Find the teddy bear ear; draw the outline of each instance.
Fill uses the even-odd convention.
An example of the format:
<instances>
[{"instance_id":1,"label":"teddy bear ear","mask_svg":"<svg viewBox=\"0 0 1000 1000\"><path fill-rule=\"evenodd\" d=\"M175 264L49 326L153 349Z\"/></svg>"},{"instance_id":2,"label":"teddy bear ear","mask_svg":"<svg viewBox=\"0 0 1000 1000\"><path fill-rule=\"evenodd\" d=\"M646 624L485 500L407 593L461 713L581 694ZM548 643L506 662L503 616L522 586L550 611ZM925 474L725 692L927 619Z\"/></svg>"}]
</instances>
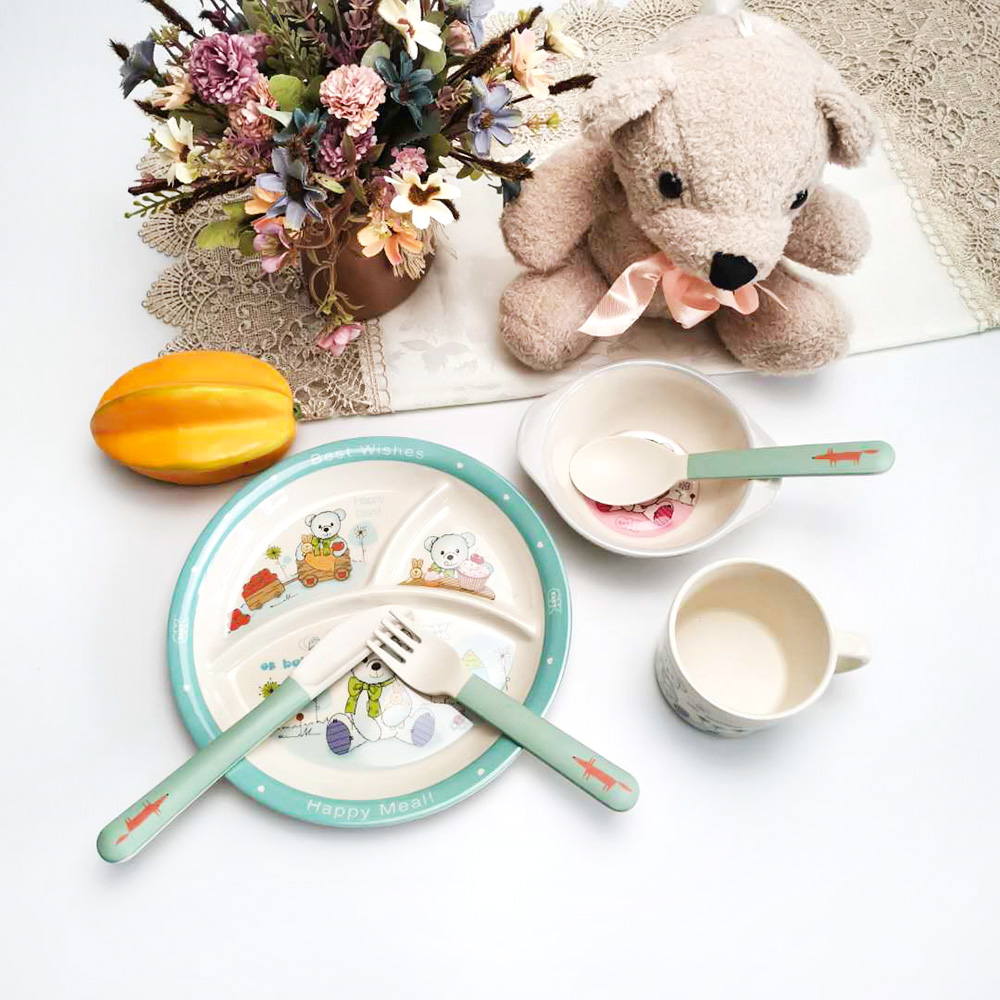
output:
<instances>
[{"instance_id":1,"label":"teddy bear ear","mask_svg":"<svg viewBox=\"0 0 1000 1000\"><path fill-rule=\"evenodd\" d=\"M669 56L660 53L647 55L627 63L598 79L585 94L580 104L580 115L584 132L594 138L608 138L621 127L649 112L675 88L675 78Z\"/></svg>"},{"instance_id":2,"label":"teddy bear ear","mask_svg":"<svg viewBox=\"0 0 1000 1000\"><path fill-rule=\"evenodd\" d=\"M432 551L434 543L437 541L438 536L428 536L424 542L424 546L427 551Z\"/></svg>"},{"instance_id":3,"label":"teddy bear ear","mask_svg":"<svg viewBox=\"0 0 1000 1000\"><path fill-rule=\"evenodd\" d=\"M461 536L467 545L471 547L475 544L476 540L475 535L470 532L464 532Z\"/></svg>"},{"instance_id":4,"label":"teddy bear ear","mask_svg":"<svg viewBox=\"0 0 1000 1000\"><path fill-rule=\"evenodd\" d=\"M839 74L828 66L822 74L817 87L817 104L828 125L830 141L830 161L846 167L857 167L863 162L874 144L876 132L876 120L866 102L848 86Z\"/></svg>"},{"instance_id":5,"label":"teddy bear ear","mask_svg":"<svg viewBox=\"0 0 1000 1000\"><path fill-rule=\"evenodd\" d=\"M338 508L332 512L342 521L346 518L346 510Z\"/></svg>"}]
</instances>

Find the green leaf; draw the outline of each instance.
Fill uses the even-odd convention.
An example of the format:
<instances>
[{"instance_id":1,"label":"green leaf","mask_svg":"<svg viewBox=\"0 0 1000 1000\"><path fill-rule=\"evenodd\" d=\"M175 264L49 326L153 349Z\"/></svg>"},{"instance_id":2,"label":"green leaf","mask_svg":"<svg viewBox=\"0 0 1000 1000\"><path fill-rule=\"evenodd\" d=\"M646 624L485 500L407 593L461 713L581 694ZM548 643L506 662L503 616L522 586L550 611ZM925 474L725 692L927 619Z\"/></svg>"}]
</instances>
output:
<instances>
[{"instance_id":1,"label":"green leaf","mask_svg":"<svg viewBox=\"0 0 1000 1000\"><path fill-rule=\"evenodd\" d=\"M363 185L358 177L354 176L351 180L351 188L355 198L359 202L364 205L368 204L367 196L366 196Z\"/></svg>"},{"instance_id":2,"label":"green leaf","mask_svg":"<svg viewBox=\"0 0 1000 1000\"><path fill-rule=\"evenodd\" d=\"M259 9L259 3L254 0L244 0L240 5L243 14L246 19L251 30L254 31L260 30L262 26L262 21Z\"/></svg>"},{"instance_id":3,"label":"green leaf","mask_svg":"<svg viewBox=\"0 0 1000 1000\"><path fill-rule=\"evenodd\" d=\"M311 110L319 106L319 96L320 90L324 77L320 75L312 77L302 96L302 106L307 109Z\"/></svg>"},{"instance_id":4,"label":"green leaf","mask_svg":"<svg viewBox=\"0 0 1000 1000\"><path fill-rule=\"evenodd\" d=\"M431 111L422 114L418 134L421 137L430 136L440 132L443 125L442 115L436 111Z\"/></svg>"},{"instance_id":5,"label":"green leaf","mask_svg":"<svg viewBox=\"0 0 1000 1000\"><path fill-rule=\"evenodd\" d=\"M426 147L428 158L432 165L437 166L443 157L449 155L452 149L452 143L440 132L430 136L427 142Z\"/></svg>"},{"instance_id":6,"label":"green leaf","mask_svg":"<svg viewBox=\"0 0 1000 1000\"><path fill-rule=\"evenodd\" d=\"M170 112L169 116L179 121L185 119L189 120L192 124L194 132L212 136L221 136L226 125L218 117L206 110L198 110L193 108L185 107Z\"/></svg>"},{"instance_id":7,"label":"green leaf","mask_svg":"<svg viewBox=\"0 0 1000 1000\"><path fill-rule=\"evenodd\" d=\"M362 56L361 65L370 68L375 68L376 60L380 58L390 59L391 51L389 45L380 40L375 42L367 48Z\"/></svg>"},{"instance_id":8,"label":"green leaf","mask_svg":"<svg viewBox=\"0 0 1000 1000\"><path fill-rule=\"evenodd\" d=\"M447 55L443 48L437 52L426 50L421 64L421 68L430 70L435 77L445 69L447 62Z\"/></svg>"},{"instance_id":9,"label":"green leaf","mask_svg":"<svg viewBox=\"0 0 1000 1000\"><path fill-rule=\"evenodd\" d=\"M334 193L341 194L345 193L345 188L334 178L326 174L315 172L312 175L312 179L321 186Z\"/></svg>"},{"instance_id":10,"label":"green leaf","mask_svg":"<svg viewBox=\"0 0 1000 1000\"><path fill-rule=\"evenodd\" d=\"M257 251L253 248L253 241L256 233L251 229L245 229L239 234L238 247L240 254L247 257L256 255Z\"/></svg>"},{"instance_id":11,"label":"green leaf","mask_svg":"<svg viewBox=\"0 0 1000 1000\"><path fill-rule=\"evenodd\" d=\"M294 111L302 102L306 89L305 84L296 77L285 74L276 74L269 79L269 89L276 100L280 109L286 112Z\"/></svg>"},{"instance_id":12,"label":"green leaf","mask_svg":"<svg viewBox=\"0 0 1000 1000\"><path fill-rule=\"evenodd\" d=\"M220 247L235 248L239 246L240 238L240 220L234 219L225 219L209 223L200 230L196 238L196 243L199 248L208 250Z\"/></svg>"},{"instance_id":13,"label":"green leaf","mask_svg":"<svg viewBox=\"0 0 1000 1000\"><path fill-rule=\"evenodd\" d=\"M233 220L241 220L245 218L245 202L237 202L235 203L229 203L222 206L224 212L228 219Z\"/></svg>"}]
</instances>

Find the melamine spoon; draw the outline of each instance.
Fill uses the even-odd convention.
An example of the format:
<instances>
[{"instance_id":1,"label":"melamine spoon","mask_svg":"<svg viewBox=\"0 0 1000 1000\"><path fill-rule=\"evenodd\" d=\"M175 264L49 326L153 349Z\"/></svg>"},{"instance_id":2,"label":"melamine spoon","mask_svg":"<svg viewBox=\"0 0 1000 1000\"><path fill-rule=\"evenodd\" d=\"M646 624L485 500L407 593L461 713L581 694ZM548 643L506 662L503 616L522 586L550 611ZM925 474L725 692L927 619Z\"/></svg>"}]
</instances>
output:
<instances>
[{"instance_id":1,"label":"melamine spoon","mask_svg":"<svg viewBox=\"0 0 1000 1000\"><path fill-rule=\"evenodd\" d=\"M577 450L570 463L570 478L579 491L592 500L615 506L625 506L646 502L663 495L681 480L730 479L766 479L796 476L864 475L887 472L894 462L893 448L884 441L857 441L720 451L690 454L677 453L657 441L627 432L593 441Z\"/></svg>"}]
</instances>

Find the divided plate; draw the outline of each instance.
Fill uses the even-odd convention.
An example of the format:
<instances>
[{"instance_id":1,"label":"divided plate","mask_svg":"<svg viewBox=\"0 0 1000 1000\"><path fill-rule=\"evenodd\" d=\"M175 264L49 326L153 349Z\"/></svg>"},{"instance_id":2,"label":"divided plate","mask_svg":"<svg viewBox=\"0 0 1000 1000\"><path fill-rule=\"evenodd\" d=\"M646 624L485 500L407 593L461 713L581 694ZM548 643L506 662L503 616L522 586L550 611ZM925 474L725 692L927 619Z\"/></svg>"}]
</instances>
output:
<instances>
[{"instance_id":1,"label":"divided plate","mask_svg":"<svg viewBox=\"0 0 1000 1000\"><path fill-rule=\"evenodd\" d=\"M196 542L175 589L168 629L168 656L174 693L186 726L200 747L231 725L271 692L335 621L364 609L389 603L411 607L421 621L455 648L466 667L542 715L553 697L567 657L570 626L569 595L561 562L549 533L530 504L501 475L461 452L417 439L378 437L346 440L294 455L252 481L219 511ZM512 761L519 748L444 699L427 699L392 676L388 664L358 667L261 745L226 775L245 794L284 814L330 826L369 826L401 822L443 809L483 786Z\"/></svg>"}]
</instances>

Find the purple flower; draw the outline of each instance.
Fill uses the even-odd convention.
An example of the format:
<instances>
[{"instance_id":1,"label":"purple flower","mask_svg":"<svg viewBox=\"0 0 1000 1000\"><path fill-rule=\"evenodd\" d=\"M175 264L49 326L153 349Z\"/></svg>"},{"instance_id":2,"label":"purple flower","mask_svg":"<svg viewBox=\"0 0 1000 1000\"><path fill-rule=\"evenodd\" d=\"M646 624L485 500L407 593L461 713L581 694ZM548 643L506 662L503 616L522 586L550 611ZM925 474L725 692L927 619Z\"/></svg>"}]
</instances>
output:
<instances>
[{"instance_id":1,"label":"purple flower","mask_svg":"<svg viewBox=\"0 0 1000 1000\"><path fill-rule=\"evenodd\" d=\"M489 88L481 78L473 77L471 82L473 90L472 103L472 111L468 120L468 127L473 136L475 152L480 156L489 156L493 137L503 145L509 145L514 139L510 128L521 124L521 115L518 110L507 108L512 96L509 88L501 85Z\"/></svg>"},{"instance_id":2,"label":"purple flower","mask_svg":"<svg viewBox=\"0 0 1000 1000\"><path fill-rule=\"evenodd\" d=\"M156 74L156 68L153 59L155 42L151 33L146 39L131 46L128 57L123 60L120 68L121 86L124 96L128 96L135 87L142 81L153 78Z\"/></svg>"},{"instance_id":3,"label":"purple flower","mask_svg":"<svg viewBox=\"0 0 1000 1000\"><path fill-rule=\"evenodd\" d=\"M326 200L326 192L321 188L307 185L308 166L304 160L291 160L286 149L279 147L273 150L271 156L274 172L261 174L256 177L255 185L280 197L266 212L266 217L284 216L288 229L300 230L308 215L317 220L322 220L316 204Z\"/></svg>"},{"instance_id":4,"label":"purple flower","mask_svg":"<svg viewBox=\"0 0 1000 1000\"><path fill-rule=\"evenodd\" d=\"M196 40L191 48L188 70L195 91L204 102L228 105L242 103L258 74L257 61L254 50L244 36L220 33Z\"/></svg>"},{"instance_id":5,"label":"purple flower","mask_svg":"<svg viewBox=\"0 0 1000 1000\"><path fill-rule=\"evenodd\" d=\"M319 167L337 180L343 180L348 174L343 151L341 148L342 136L341 130L335 126L329 125L320 143L316 159ZM376 139L374 126L354 139L356 161L360 161L374 147Z\"/></svg>"},{"instance_id":6,"label":"purple flower","mask_svg":"<svg viewBox=\"0 0 1000 1000\"><path fill-rule=\"evenodd\" d=\"M494 8L494 0L468 0L468 2L459 6L456 12L459 19L468 25L472 33L474 42L477 47L483 43L484 33L484 21L486 17Z\"/></svg>"}]
</instances>

